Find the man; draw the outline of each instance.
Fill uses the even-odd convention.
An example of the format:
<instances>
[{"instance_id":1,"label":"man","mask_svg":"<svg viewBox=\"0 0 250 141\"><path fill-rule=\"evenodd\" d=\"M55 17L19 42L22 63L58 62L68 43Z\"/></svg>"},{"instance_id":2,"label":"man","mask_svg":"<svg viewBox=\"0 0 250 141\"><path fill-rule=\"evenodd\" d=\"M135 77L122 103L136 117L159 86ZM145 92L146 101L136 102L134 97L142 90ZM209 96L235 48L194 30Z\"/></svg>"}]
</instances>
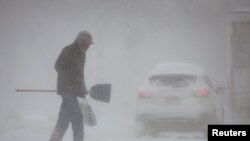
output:
<instances>
[{"instance_id":1,"label":"man","mask_svg":"<svg viewBox=\"0 0 250 141\"><path fill-rule=\"evenodd\" d=\"M80 109L77 97L81 97L84 98L88 93L85 85L84 76L84 66L87 48L88 49L92 43L93 45L91 34L87 31L82 31L78 33L75 41L70 45L66 46L62 51L56 62L55 67L58 74L57 85L57 90L58 94L62 96L62 103L60 109L58 118L57 123L51 137L50 141L61 141L70 123L71 123L73 131L73 141L83 141L83 127L84 129L83 122L83 116Z\"/></svg>"}]
</instances>

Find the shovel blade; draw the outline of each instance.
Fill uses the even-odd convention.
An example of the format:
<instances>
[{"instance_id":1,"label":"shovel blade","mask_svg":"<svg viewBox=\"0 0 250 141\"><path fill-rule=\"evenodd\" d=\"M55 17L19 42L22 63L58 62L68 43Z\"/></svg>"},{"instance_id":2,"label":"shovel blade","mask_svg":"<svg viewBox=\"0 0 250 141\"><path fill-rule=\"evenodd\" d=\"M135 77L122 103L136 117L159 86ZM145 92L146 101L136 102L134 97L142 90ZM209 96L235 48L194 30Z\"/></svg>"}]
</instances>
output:
<instances>
[{"instance_id":1,"label":"shovel blade","mask_svg":"<svg viewBox=\"0 0 250 141\"><path fill-rule=\"evenodd\" d=\"M111 92L111 84L107 83L103 84L97 84L91 87L90 94L91 98L95 99L95 100L108 103L110 102Z\"/></svg>"}]
</instances>

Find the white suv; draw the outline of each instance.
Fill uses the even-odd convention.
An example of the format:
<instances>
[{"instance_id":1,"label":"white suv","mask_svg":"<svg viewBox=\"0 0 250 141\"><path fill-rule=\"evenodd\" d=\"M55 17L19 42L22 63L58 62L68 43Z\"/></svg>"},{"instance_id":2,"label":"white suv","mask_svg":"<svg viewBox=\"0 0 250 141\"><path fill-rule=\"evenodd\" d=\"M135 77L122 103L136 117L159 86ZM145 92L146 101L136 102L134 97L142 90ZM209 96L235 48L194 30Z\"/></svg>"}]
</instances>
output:
<instances>
[{"instance_id":1,"label":"white suv","mask_svg":"<svg viewBox=\"0 0 250 141\"><path fill-rule=\"evenodd\" d=\"M218 96L211 83L207 75L203 69L199 66L191 64L159 64L151 71L147 77L145 82L140 88L138 92L138 103L136 117L136 133L138 137L148 134L154 136L158 136L160 132L169 131L195 131L202 130L206 133L207 124L218 124L223 122L223 108L221 103L218 99Z\"/></svg>"}]
</instances>

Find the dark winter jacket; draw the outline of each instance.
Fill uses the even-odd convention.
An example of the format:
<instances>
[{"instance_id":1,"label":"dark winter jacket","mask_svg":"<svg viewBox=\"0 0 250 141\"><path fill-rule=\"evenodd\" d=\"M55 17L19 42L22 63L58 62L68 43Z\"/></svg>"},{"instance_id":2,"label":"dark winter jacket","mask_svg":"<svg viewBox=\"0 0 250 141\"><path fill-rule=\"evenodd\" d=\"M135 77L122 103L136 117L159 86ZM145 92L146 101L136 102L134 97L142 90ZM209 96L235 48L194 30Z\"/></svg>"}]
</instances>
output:
<instances>
[{"instance_id":1,"label":"dark winter jacket","mask_svg":"<svg viewBox=\"0 0 250 141\"><path fill-rule=\"evenodd\" d=\"M59 95L66 94L71 94L77 96L84 97L88 93L85 85L84 78L84 70L85 56L85 52L80 51L80 48L76 42L72 43L74 44L69 45L64 48L63 49L56 62L55 67L56 70L58 74L57 83L57 90Z\"/></svg>"}]
</instances>

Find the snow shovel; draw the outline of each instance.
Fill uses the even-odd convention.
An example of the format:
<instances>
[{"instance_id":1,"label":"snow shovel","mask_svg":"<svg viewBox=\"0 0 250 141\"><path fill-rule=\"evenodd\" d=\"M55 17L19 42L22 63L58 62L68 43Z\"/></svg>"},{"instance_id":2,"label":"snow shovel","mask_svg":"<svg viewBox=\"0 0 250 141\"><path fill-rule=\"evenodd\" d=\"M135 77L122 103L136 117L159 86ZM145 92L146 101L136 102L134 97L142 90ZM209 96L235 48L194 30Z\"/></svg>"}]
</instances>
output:
<instances>
[{"instance_id":1,"label":"snow shovel","mask_svg":"<svg viewBox=\"0 0 250 141\"><path fill-rule=\"evenodd\" d=\"M111 84L107 83L103 83L105 84L97 84L91 87L90 92L90 97L98 101L109 103L110 102L111 92ZM58 91L55 90L43 90L39 89L41 90L33 89L18 89L15 91L20 92L51 92L53 93Z\"/></svg>"},{"instance_id":2,"label":"snow shovel","mask_svg":"<svg viewBox=\"0 0 250 141\"><path fill-rule=\"evenodd\" d=\"M109 103L110 102L111 92L111 84L107 83L103 84L97 84L91 87L90 92L90 97L98 101Z\"/></svg>"}]
</instances>

